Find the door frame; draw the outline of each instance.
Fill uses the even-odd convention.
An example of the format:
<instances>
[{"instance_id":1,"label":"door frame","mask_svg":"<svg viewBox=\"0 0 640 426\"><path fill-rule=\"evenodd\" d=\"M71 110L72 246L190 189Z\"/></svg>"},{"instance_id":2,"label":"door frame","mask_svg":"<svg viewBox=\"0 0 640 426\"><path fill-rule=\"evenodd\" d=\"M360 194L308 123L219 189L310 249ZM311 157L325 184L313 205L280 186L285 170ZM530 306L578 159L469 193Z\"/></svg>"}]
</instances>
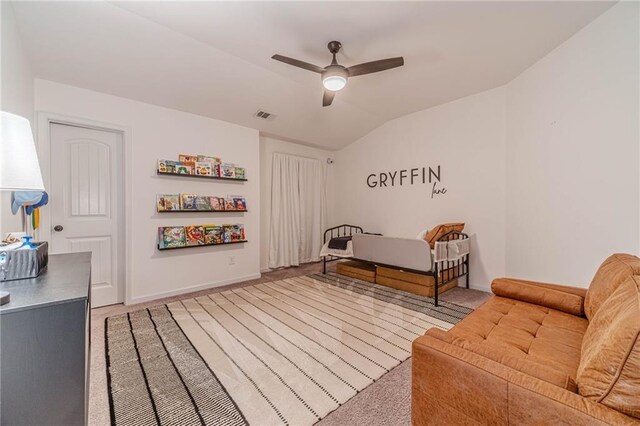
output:
<instances>
[{"instance_id":1,"label":"door frame","mask_svg":"<svg viewBox=\"0 0 640 426\"><path fill-rule=\"evenodd\" d=\"M103 122L72 116L42 111L38 111L36 115L37 119L36 138L39 161L45 188L51 190L51 150L50 125L55 124L68 125L95 130L106 131L120 134L122 141L122 156L121 161L124 174L122 188L124 192L121 196L124 205L119 213L121 218L119 229L120 248L124 249L123 254L119 259L124 269L123 280L121 284L124 298L124 305L131 304L131 270L129 261L133 243L131 228L132 220L132 157L131 128L123 125ZM39 239L45 241L51 241L52 230L51 215L49 210L45 208L42 212L40 218Z\"/></svg>"}]
</instances>

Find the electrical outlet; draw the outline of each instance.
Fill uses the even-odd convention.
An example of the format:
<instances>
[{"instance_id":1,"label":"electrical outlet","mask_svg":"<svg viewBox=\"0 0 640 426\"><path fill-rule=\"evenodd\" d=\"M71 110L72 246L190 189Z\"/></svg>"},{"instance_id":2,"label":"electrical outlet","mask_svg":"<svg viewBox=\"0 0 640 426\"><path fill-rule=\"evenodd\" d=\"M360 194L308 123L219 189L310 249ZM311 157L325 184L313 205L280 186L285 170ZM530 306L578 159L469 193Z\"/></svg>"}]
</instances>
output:
<instances>
[{"instance_id":1,"label":"electrical outlet","mask_svg":"<svg viewBox=\"0 0 640 426\"><path fill-rule=\"evenodd\" d=\"M228 264L231 265L235 265L236 257L232 255L233 256L229 256L228 260Z\"/></svg>"}]
</instances>

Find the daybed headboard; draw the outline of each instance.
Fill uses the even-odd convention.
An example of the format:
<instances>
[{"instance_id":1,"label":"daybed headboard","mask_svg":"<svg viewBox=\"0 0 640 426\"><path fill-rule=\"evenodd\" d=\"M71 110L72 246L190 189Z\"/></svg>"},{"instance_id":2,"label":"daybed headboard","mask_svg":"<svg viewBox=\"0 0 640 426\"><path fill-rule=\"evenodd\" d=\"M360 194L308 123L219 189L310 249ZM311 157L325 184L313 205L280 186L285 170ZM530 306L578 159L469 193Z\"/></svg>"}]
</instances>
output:
<instances>
[{"instance_id":1,"label":"daybed headboard","mask_svg":"<svg viewBox=\"0 0 640 426\"><path fill-rule=\"evenodd\" d=\"M324 237L323 242L325 243L332 238L344 236L351 236L357 233L362 233L364 232L362 227L348 224L344 224L332 228L328 228L324 233Z\"/></svg>"}]
</instances>

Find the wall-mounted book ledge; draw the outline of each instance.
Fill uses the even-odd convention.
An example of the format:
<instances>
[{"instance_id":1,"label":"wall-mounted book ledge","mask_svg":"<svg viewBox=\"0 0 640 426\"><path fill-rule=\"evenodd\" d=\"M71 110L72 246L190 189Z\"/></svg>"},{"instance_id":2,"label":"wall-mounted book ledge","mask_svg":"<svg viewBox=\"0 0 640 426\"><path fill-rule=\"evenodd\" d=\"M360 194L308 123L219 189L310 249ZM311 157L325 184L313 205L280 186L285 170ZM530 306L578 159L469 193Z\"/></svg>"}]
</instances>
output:
<instances>
[{"instance_id":1,"label":"wall-mounted book ledge","mask_svg":"<svg viewBox=\"0 0 640 426\"><path fill-rule=\"evenodd\" d=\"M239 182L245 182L249 180L245 178L237 178L207 175L189 174L183 173L167 172L163 172L157 169L157 174L160 175L177 176L179 177L198 178L214 180L232 181Z\"/></svg>"},{"instance_id":2,"label":"wall-mounted book ledge","mask_svg":"<svg viewBox=\"0 0 640 426\"><path fill-rule=\"evenodd\" d=\"M172 250L190 248L204 247L217 246L231 245L234 244L246 243L249 241L247 240L242 240L240 241L235 241L223 243L208 244L190 245L181 246L175 247L162 247L158 244L158 250L163 251L168 250Z\"/></svg>"}]
</instances>

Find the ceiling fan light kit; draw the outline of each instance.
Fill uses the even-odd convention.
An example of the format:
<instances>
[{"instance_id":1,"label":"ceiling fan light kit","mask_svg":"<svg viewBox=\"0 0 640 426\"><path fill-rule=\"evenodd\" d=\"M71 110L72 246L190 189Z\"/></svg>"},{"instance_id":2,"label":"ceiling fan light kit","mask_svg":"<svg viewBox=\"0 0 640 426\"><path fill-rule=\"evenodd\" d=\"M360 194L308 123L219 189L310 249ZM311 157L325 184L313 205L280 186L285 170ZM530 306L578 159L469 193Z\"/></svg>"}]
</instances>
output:
<instances>
[{"instance_id":1,"label":"ceiling fan light kit","mask_svg":"<svg viewBox=\"0 0 640 426\"><path fill-rule=\"evenodd\" d=\"M345 68L338 65L332 66L327 67L326 71L322 73L322 82L325 89L332 91L338 91L342 89L346 86L347 82L348 74Z\"/></svg>"},{"instance_id":2,"label":"ceiling fan light kit","mask_svg":"<svg viewBox=\"0 0 640 426\"><path fill-rule=\"evenodd\" d=\"M336 41L332 41L327 46L333 57L331 64L323 68L315 65L277 54L272 56L272 59L314 72L321 74L322 83L325 89L323 96L323 106L328 106L332 103L335 93L343 89L346 85L349 77L368 74L383 71L404 65L404 59L400 57L374 61L353 66L348 68L338 64L336 57L342 46L340 42Z\"/></svg>"}]
</instances>

